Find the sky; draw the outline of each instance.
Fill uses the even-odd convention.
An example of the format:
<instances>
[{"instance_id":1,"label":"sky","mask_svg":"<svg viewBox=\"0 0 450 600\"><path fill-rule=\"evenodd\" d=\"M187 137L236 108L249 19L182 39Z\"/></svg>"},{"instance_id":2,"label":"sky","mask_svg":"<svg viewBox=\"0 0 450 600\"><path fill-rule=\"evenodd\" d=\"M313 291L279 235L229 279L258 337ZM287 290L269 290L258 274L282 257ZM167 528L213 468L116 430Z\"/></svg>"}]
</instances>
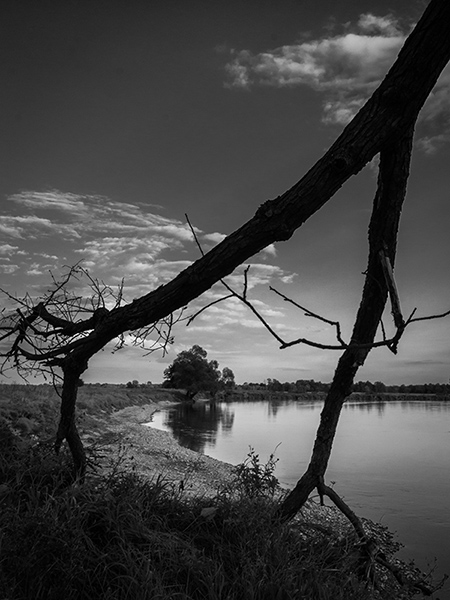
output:
<instances>
[{"instance_id":1,"label":"sky","mask_svg":"<svg viewBox=\"0 0 450 600\"><path fill-rule=\"evenodd\" d=\"M298 181L323 154L384 77L427 2L407 0L310 1L302 0L151 0L40 0L4 0L0 28L1 89L0 178L0 286L10 294L41 296L68 266L79 263L93 276L114 287L124 278L124 296L128 302L168 281L201 255L186 221L186 213L205 252L253 216L260 204L283 193ZM306 316L269 290L270 285L308 309L341 324L345 339L349 339L363 284L367 258L367 230L376 183L376 161L351 180L287 242L272 245L249 260L249 299L286 342L301 337L320 342L334 343L334 329L322 321ZM405 317L416 307L418 317L450 310L449 251L450 68L446 68L422 111L416 131L411 175L401 225L395 275ZM323 351L300 345L283 350L245 306L234 300L214 304L189 324L178 322L169 354L146 352L129 344L113 355L110 346L91 360L85 382L163 381L163 372L179 352L197 343L207 350L208 357L233 370L238 382L309 379L331 381L340 351ZM385 348L372 351L356 379L400 383L448 382L450 375L450 318L410 325L395 356ZM225 293L219 283L184 311L188 316ZM227 280L242 290L242 268ZM389 309L383 318L387 330L392 331Z\"/></svg>"}]
</instances>

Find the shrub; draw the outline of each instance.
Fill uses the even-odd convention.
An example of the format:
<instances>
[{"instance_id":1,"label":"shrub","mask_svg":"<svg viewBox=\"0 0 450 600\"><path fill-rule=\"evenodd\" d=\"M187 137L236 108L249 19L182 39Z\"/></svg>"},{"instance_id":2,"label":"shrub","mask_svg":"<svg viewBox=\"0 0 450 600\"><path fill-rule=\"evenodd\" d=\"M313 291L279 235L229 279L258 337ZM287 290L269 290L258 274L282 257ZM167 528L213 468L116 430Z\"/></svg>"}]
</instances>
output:
<instances>
[{"instance_id":1,"label":"shrub","mask_svg":"<svg viewBox=\"0 0 450 600\"><path fill-rule=\"evenodd\" d=\"M259 456L250 445L247 457L241 464L237 465L235 473L237 481L237 485L245 495L251 498L259 496L273 496L275 492L279 487L278 479L275 477L274 472L279 459L275 457L275 451L271 453L268 460L265 464L261 464Z\"/></svg>"}]
</instances>

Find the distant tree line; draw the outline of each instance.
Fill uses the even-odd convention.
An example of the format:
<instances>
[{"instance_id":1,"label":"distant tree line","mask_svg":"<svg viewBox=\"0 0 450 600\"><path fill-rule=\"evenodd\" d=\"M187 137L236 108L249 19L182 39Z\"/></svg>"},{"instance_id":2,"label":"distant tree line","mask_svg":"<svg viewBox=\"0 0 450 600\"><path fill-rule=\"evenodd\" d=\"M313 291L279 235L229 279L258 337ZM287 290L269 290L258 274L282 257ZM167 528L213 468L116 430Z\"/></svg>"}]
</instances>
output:
<instances>
[{"instance_id":1,"label":"distant tree line","mask_svg":"<svg viewBox=\"0 0 450 600\"><path fill-rule=\"evenodd\" d=\"M353 384L352 392L366 393L417 394L433 394L446 395L450 394L450 384L438 383L415 384L387 385L380 381L373 382L367 381L359 381ZM331 384L313 380L298 380L294 382L281 382L276 379L268 379L260 383L252 383L246 382L239 387L245 390L266 390L275 393L284 392L295 393L318 392L328 392Z\"/></svg>"}]
</instances>

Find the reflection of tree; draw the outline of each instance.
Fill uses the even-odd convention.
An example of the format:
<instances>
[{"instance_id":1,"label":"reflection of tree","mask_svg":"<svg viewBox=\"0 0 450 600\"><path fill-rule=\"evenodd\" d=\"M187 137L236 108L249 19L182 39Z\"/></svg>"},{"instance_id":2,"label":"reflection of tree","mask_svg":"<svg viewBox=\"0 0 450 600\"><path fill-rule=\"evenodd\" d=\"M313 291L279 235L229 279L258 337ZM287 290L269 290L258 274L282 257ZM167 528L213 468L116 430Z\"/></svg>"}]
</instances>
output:
<instances>
[{"instance_id":1,"label":"reflection of tree","mask_svg":"<svg viewBox=\"0 0 450 600\"><path fill-rule=\"evenodd\" d=\"M281 406L287 406L291 404L291 400L282 399L275 397L277 396L270 395L267 407L268 407L268 415L271 416L276 417L278 411Z\"/></svg>"},{"instance_id":2,"label":"reflection of tree","mask_svg":"<svg viewBox=\"0 0 450 600\"><path fill-rule=\"evenodd\" d=\"M376 410L379 416L381 416L385 413L386 407L386 402L377 402L375 405Z\"/></svg>"},{"instance_id":3,"label":"reflection of tree","mask_svg":"<svg viewBox=\"0 0 450 600\"><path fill-rule=\"evenodd\" d=\"M168 411L165 424L170 429L174 436L181 445L197 452L203 452L206 442L214 446L217 438L217 434L220 424L223 431L231 431L234 421L234 413L228 404L211 402L199 402L195 403L183 403Z\"/></svg>"},{"instance_id":4,"label":"reflection of tree","mask_svg":"<svg viewBox=\"0 0 450 600\"><path fill-rule=\"evenodd\" d=\"M222 431L227 435L231 432L234 422L234 416L235 418L234 411L230 410L229 406L222 407L223 415L222 413L221 427Z\"/></svg>"},{"instance_id":5,"label":"reflection of tree","mask_svg":"<svg viewBox=\"0 0 450 600\"><path fill-rule=\"evenodd\" d=\"M386 406L386 402L382 400L374 401L349 403L347 406L347 410L351 410L353 411L357 409L361 411L365 411L369 413L375 409L380 416L384 414Z\"/></svg>"}]
</instances>

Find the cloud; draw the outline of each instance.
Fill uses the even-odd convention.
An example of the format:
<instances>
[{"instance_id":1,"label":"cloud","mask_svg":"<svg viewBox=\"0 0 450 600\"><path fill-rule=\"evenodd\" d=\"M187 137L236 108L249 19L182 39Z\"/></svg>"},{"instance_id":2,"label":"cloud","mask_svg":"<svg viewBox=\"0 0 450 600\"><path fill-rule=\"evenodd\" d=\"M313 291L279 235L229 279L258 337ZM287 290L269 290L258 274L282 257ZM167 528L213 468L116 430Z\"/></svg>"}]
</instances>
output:
<instances>
[{"instance_id":1,"label":"cloud","mask_svg":"<svg viewBox=\"0 0 450 600\"><path fill-rule=\"evenodd\" d=\"M335 34L331 28L324 37L304 40L259 53L253 53L248 50L231 50L232 59L226 66L227 78L226 87L250 90L257 86L268 86L280 88L291 88L297 86L306 86L315 90L323 96L322 110L322 121L327 124L344 126L349 123L380 83L395 60L413 25L402 26L393 15L378 16L371 13L361 15L355 24L349 23L342 25L340 34ZM450 141L450 66L447 65L420 113L416 146L428 154L433 154L444 144Z\"/></svg>"},{"instance_id":2,"label":"cloud","mask_svg":"<svg viewBox=\"0 0 450 600\"><path fill-rule=\"evenodd\" d=\"M378 85L395 59L406 37L406 32L401 29L397 20L391 15L382 17L371 14L362 14L356 25L346 24L342 34L307 40L297 43L283 46L253 55L249 50L233 51L233 59L226 67L229 87L244 88L248 89L256 85L264 85L282 88L305 85L325 94L323 120L328 123L347 124Z\"/></svg>"},{"instance_id":3,"label":"cloud","mask_svg":"<svg viewBox=\"0 0 450 600\"><path fill-rule=\"evenodd\" d=\"M8 198L12 201L30 208L58 210L72 214L78 217L86 215L87 211L86 207L83 201L83 196L70 193L66 193L62 194L56 190L42 192L21 192L13 195Z\"/></svg>"},{"instance_id":4,"label":"cloud","mask_svg":"<svg viewBox=\"0 0 450 600\"><path fill-rule=\"evenodd\" d=\"M11 228L11 235L22 238L24 226L32 222L39 233L57 233L63 235L67 238L80 237L88 232L93 234L119 232L130 234L159 234L178 239L184 242L193 240L192 233L188 225L177 220L168 218L151 212L131 203L115 202L105 197L96 195L87 196L56 190L48 192L25 191L9 196L8 200L17 206L24 207L30 210L32 214L26 217L9 215L0 217L0 225ZM46 217L39 217L35 214L39 211L47 211Z\"/></svg>"},{"instance_id":5,"label":"cloud","mask_svg":"<svg viewBox=\"0 0 450 600\"><path fill-rule=\"evenodd\" d=\"M113 286L120 286L124 279L124 300L130 301L171 280L198 258L198 250L190 227L185 223L154 212L152 206L114 201L107 197L80 195L54 190L50 192L23 191L8 198L9 202L3 205L0 223L9 233L10 242L0 244L0 257L2 257L4 278L9 274L15 278L9 285L17 287L21 273L30 293L39 294L45 293L50 282L49 270L58 278L60 269L65 265L73 265L79 262L89 270L91 276ZM291 281L294 275L272 263L276 253L274 245L270 245L251 260L247 287L249 291L276 283ZM204 232L197 228L196 235L204 248L222 241L227 236L219 232ZM241 266L226 280L238 290L242 291L245 266ZM238 313L242 326L256 327L252 316L246 310L233 314L230 322L236 323ZM203 303L224 294L222 289L216 286L204 296ZM77 290L81 294L90 293L86 282L80 279ZM18 265L12 266L9 261L13 255Z\"/></svg>"},{"instance_id":6,"label":"cloud","mask_svg":"<svg viewBox=\"0 0 450 600\"><path fill-rule=\"evenodd\" d=\"M211 243L217 244L224 240L226 237L226 235L221 233L215 232L213 233L205 234L202 236L202 240L204 240L207 242L213 242Z\"/></svg>"},{"instance_id":7,"label":"cloud","mask_svg":"<svg viewBox=\"0 0 450 600\"><path fill-rule=\"evenodd\" d=\"M277 254L276 248L274 244L271 244L265 248L262 250L261 250L260 254L267 256L270 256L275 257Z\"/></svg>"},{"instance_id":8,"label":"cloud","mask_svg":"<svg viewBox=\"0 0 450 600\"><path fill-rule=\"evenodd\" d=\"M0 230L7 236L15 238L19 238L38 239L44 236L59 235L67 239L79 238L81 237L76 228L70 224L64 224L45 218L39 217L35 215L22 216L4 215L0 215Z\"/></svg>"},{"instance_id":9,"label":"cloud","mask_svg":"<svg viewBox=\"0 0 450 600\"><path fill-rule=\"evenodd\" d=\"M419 137L415 144L427 154L434 154L443 145L450 141L450 65L447 65L441 74L434 88L427 99L420 115L419 132Z\"/></svg>"},{"instance_id":10,"label":"cloud","mask_svg":"<svg viewBox=\"0 0 450 600\"><path fill-rule=\"evenodd\" d=\"M250 262L239 266L233 273L225 278L224 279L229 285L239 291L241 290L244 283L244 273L247 267L250 267L247 274L247 289L249 290L259 285L268 285L276 280L286 283L290 283L295 276L295 274L286 272L278 266L270 264L254 262Z\"/></svg>"},{"instance_id":11,"label":"cloud","mask_svg":"<svg viewBox=\"0 0 450 600\"><path fill-rule=\"evenodd\" d=\"M239 336L243 328L265 331L263 324L242 301L235 297L224 299L230 293L218 282L200 297L188 305L188 316L199 313L192 324L187 328L190 333L205 333L214 331L216 336L235 335ZM247 298L260 315L278 331L287 331L292 332L292 320L290 316L286 323L286 307L275 306L276 299L266 292L269 284L275 285L280 279L292 275L273 265L255 263L251 265L247 285ZM246 265L242 265L231 275L224 280L237 292L241 294L244 282L243 273ZM262 286L256 291L256 286ZM217 303L218 299L224 300Z\"/></svg>"},{"instance_id":12,"label":"cloud","mask_svg":"<svg viewBox=\"0 0 450 600\"><path fill-rule=\"evenodd\" d=\"M436 153L439 149L442 146L450 141L450 131L446 131L445 133L437 134L423 137L417 140L416 145L421 150L428 155L432 155Z\"/></svg>"},{"instance_id":13,"label":"cloud","mask_svg":"<svg viewBox=\"0 0 450 600\"><path fill-rule=\"evenodd\" d=\"M0 232L5 236L15 238L19 238L23 237L20 232L19 228L15 224L11 222L9 218L0 215Z\"/></svg>"},{"instance_id":14,"label":"cloud","mask_svg":"<svg viewBox=\"0 0 450 600\"><path fill-rule=\"evenodd\" d=\"M19 249L18 246L12 246L9 244L0 244L0 255L3 255L10 256L16 252Z\"/></svg>"},{"instance_id":15,"label":"cloud","mask_svg":"<svg viewBox=\"0 0 450 600\"><path fill-rule=\"evenodd\" d=\"M18 265L6 264L0 264L0 272L2 272L4 274L12 274L16 272L20 268Z\"/></svg>"}]
</instances>

